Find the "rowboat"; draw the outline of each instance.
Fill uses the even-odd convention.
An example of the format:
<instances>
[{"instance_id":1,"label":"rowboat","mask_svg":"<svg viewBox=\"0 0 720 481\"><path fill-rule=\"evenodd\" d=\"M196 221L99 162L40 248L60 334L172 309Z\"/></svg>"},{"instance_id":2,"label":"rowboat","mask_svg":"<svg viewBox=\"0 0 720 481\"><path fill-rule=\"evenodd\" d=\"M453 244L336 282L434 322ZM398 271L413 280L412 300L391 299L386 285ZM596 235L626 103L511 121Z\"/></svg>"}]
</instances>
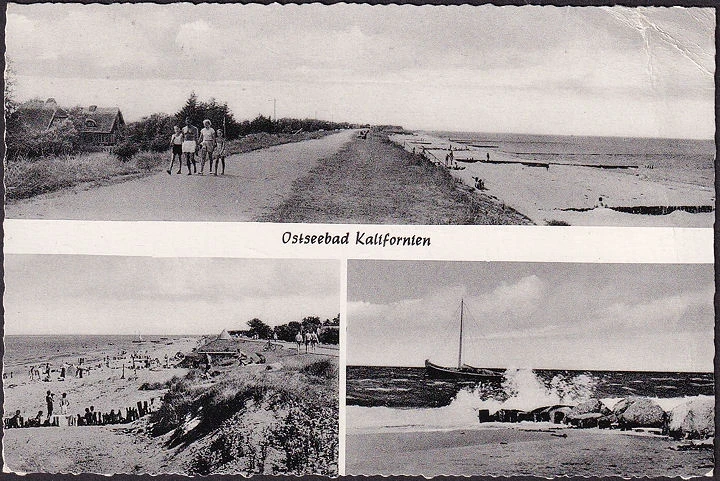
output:
<instances>
[{"instance_id":1,"label":"rowboat","mask_svg":"<svg viewBox=\"0 0 720 481\"><path fill-rule=\"evenodd\" d=\"M503 378L503 374L504 370L500 369L479 368L464 364L462 360L463 338L463 325L464 301L461 299L460 316L460 333L459 342L458 363L457 367L444 367L425 359L425 365L427 376L434 378L464 380L472 381L501 382Z\"/></svg>"}]
</instances>

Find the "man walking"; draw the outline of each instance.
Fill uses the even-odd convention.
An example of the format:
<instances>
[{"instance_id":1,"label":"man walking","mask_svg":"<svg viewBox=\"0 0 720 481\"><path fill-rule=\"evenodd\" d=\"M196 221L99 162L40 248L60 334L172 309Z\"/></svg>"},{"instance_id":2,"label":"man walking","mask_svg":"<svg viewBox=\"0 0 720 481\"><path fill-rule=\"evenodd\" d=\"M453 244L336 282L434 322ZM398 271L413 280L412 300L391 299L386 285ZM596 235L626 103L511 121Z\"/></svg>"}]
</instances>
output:
<instances>
[{"instance_id":1,"label":"man walking","mask_svg":"<svg viewBox=\"0 0 720 481\"><path fill-rule=\"evenodd\" d=\"M183 139L182 148L182 152L185 157L187 168L188 166L188 175L191 175L191 162L194 168L194 173L197 173L197 169L196 162L194 157L198 147L199 133L197 127L193 126L189 117L185 121L185 125L182 130Z\"/></svg>"}]
</instances>

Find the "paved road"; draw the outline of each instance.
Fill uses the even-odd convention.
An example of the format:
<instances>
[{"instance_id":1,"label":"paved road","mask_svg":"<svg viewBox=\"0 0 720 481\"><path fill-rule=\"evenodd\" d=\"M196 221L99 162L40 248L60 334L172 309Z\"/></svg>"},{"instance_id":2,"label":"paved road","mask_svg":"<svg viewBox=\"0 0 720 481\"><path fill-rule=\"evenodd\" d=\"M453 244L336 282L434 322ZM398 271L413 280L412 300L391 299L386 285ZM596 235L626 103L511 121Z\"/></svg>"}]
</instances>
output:
<instances>
[{"instance_id":1,"label":"paved road","mask_svg":"<svg viewBox=\"0 0 720 481\"><path fill-rule=\"evenodd\" d=\"M354 136L355 131L344 131L318 139L287 144L228 157L225 176L206 176L169 175L165 172L135 180L84 190L67 190L12 203L6 206L6 218L47 219L104 220L213 221L253 221L277 207L290 193L293 181L305 175L319 160L335 153Z\"/></svg>"}]
</instances>

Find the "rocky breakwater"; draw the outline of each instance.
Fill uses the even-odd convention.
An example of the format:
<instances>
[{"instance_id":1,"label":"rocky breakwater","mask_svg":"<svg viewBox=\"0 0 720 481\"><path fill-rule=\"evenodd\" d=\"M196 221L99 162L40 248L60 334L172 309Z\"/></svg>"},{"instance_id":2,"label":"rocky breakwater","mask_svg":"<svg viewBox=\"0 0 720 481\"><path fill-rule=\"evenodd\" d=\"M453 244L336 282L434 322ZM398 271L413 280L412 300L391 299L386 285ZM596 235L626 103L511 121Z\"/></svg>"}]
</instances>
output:
<instances>
[{"instance_id":1,"label":"rocky breakwater","mask_svg":"<svg viewBox=\"0 0 720 481\"><path fill-rule=\"evenodd\" d=\"M525 421L561 424L583 429L590 428L629 430L644 430L678 439L706 439L714 437L714 398L707 396L690 399L666 411L653 399L641 397L628 397L607 405L611 402L593 398L575 405L561 405L545 406L529 411L523 411L515 409L500 409L491 414L488 410L479 410L478 417L480 422L494 422L515 423Z\"/></svg>"}]
</instances>

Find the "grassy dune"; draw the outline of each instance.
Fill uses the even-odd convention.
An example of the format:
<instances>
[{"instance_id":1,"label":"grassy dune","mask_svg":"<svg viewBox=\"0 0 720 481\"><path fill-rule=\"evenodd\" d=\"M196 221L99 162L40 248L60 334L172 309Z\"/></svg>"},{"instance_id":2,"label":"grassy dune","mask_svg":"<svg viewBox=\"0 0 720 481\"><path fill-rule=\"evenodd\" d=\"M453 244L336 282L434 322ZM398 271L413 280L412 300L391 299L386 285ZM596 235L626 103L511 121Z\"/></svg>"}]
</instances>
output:
<instances>
[{"instance_id":1,"label":"grassy dune","mask_svg":"<svg viewBox=\"0 0 720 481\"><path fill-rule=\"evenodd\" d=\"M435 166L418 155L412 155L389 141L386 133L374 131L365 139L355 139L338 153L324 160L307 175L294 183L292 195L264 221L284 222L370 223L443 225L474 224L530 224L529 220L496 199L475 191L454 180L446 170Z\"/></svg>"},{"instance_id":2,"label":"grassy dune","mask_svg":"<svg viewBox=\"0 0 720 481\"><path fill-rule=\"evenodd\" d=\"M217 473L306 474L337 475L338 429L337 360L300 356L296 358L284 357L282 370L271 370L231 369L216 376L211 384L194 370L185 377L172 379L160 410L152 414L148 430L152 436L161 437L166 447L175 450L175 458L184 460L184 473L202 475Z\"/></svg>"}]
</instances>

